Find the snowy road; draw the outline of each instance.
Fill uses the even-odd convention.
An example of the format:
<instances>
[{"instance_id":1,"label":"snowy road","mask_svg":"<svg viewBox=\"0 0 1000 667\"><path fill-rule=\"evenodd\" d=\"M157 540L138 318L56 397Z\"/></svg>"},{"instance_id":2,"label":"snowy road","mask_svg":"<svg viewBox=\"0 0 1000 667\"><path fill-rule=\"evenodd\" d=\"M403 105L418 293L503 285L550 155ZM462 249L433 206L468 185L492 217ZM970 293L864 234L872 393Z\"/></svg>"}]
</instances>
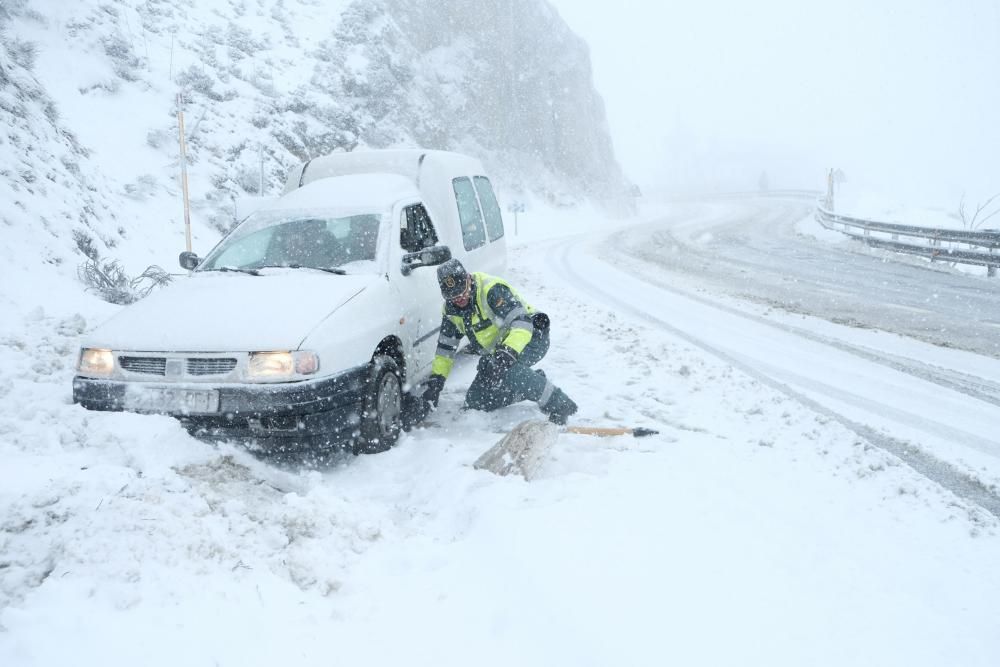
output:
<instances>
[{"instance_id":1,"label":"snowy road","mask_svg":"<svg viewBox=\"0 0 1000 667\"><path fill-rule=\"evenodd\" d=\"M769 294L779 278L784 288L768 302L835 319L852 312L851 320L889 321L894 329L910 332L911 320L886 314L891 304L919 300L930 290L943 297L926 303L925 312L946 321L970 316L958 314L974 301L982 307L962 330L973 335L979 347L993 346L999 337L983 318L1000 307L1000 291L973 278L873 260L870 256L834 247L824 269L822 244L788 231L809 211L794 203L769 202L713 208L714 215L670 218L573 246L559 244L549 260L569 285L598 298L618 312L628 312L682 338L817 411L843 423L860 436L898 456L925 475L1000 516L1000 498L995 490L1000 479L1000 361L936 348L883 333L879 335L804 318L795 318L728 299L725 294ZM869 280L878 285L891 281L896 289L892 295L868 289L851 265L864 266ZM842 270L850 275L835 303L828 301L828 285ZM602 256L607 262L592 262L592 256ZM686 244L678 247L678 237L686 237Z\"/></svg>"},{"instance_id":2,"label":"snowy road","mask_svg":"<svg viewBox=\"0 0 1000 667\"><path fill-rule=\"evenodd\" d=\"M580 403L579 424L651 426L661 434L641 439L560 435L538 479L531 482L474 470L471 463L513 425L539 413L529 404L486 415L459 410L474 360L460 357L432 425L404 436L394 450L314 471L282 470L255 460L237 448L204 446L167 418L85 412L68 401L76 345L95 313L35 311L0 341L0 665L390 665L768 665L996 665L1000 656L1000 531L988 499L954 482L974 476L988 485L1000 477L989 424L997 425L997 360L744 302L631 252L636 243L655 251L649 237L666 231L660 223L620 228L595 218L586 234L566 238L520 239L512 246L510 278L533 303L553 316L553 348L540 365ZM712 225L718 216L676 211L669 224ZM908 452L925 452L933 469L923 470Z\"/></svg>"},{"instance_id":3,"label":"snowy road","mask_svg":"<svg viewBox=\"0 0 1000 667\"><path fill-rule=\"evenodd\" d=\"M810 221L810 225L836 242L821 241L798 233L799 222L811 214L813 202L751 199L742 203L682 205L663 220L617 238L614 245L630 254L666 268L689 285L709 289L846 324L895 332L944 346L965 349L1000 358L1000 281L977 276L940 270L924 261L885 251L867 249L835 232L826 232Z\"/></svg>"}]
</instances>

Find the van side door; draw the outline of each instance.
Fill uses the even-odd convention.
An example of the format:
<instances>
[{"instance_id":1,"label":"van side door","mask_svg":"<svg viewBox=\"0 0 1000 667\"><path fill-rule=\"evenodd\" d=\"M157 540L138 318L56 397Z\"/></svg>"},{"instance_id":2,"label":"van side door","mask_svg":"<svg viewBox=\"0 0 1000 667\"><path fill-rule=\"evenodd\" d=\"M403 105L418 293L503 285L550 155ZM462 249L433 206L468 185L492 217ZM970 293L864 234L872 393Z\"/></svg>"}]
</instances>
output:
<instances>
[{"instance_id":1,"label":"van side door","mask_svg":"<svg viewBox=\"0 0 1000 667\"><path fill-rule=\"evenodd\" d=\"M408 341L404 341L408 372L407 378L411 387L428 376L436 350L443 302L437 283L436 266L417 267L404 276L402 268L402 255L438 244L438 236L433 223L424 205L418 202L401 205L398 210L399 231L394 243L390 272L402 306L403 318L402 328Z\"/></svg>"}]
</instances>

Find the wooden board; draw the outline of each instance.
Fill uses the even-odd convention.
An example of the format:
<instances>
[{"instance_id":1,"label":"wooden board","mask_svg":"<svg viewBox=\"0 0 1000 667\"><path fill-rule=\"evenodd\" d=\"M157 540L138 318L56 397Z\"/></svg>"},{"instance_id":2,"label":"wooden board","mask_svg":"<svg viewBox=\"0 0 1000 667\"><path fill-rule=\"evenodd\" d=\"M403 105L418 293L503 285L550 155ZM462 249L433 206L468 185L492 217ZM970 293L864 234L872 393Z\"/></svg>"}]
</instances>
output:
<instances>
[{"instance_id":1,"label":"wooden board","mask_svg":"<svg viewBox=\"0 0 1000 667\"><path fill-rule=\"evenodd\" d=\"M538 476L548 453L558 438L559 428L550 422L541 420L531 420L520 423L492 447L479 457L474 464L474 468L487 470L501 476L513 474L522 475L528 482Z\"/></svg>"}]
</instances>

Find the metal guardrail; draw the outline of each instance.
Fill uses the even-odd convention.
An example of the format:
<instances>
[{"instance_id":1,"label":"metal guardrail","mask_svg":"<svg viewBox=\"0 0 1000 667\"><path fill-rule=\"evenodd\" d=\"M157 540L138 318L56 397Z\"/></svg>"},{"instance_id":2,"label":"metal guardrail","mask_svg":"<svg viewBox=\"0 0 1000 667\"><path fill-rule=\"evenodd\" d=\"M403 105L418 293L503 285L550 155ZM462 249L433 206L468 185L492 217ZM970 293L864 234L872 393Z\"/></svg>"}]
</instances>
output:
<instances>
[{"instance_id":1,"label":"metal guardrail","mask_svg":"<svg viewBox=\"0 0 1000 667\"><path fill-rule=\"evenodd\" d=\"M870 246L888 249L892 251L922 256L934 261L943 261L983 266L987 267L987 276L995 276L1000 264L1000 230L981 230L975 231L924 227L875 221L841 215L829 210L820 202L816 209L815 218L823 227L860 240ZM924 243L903 241L899 237L909 237L915 239L925 239Z\"/></svg>"}]
</instances>

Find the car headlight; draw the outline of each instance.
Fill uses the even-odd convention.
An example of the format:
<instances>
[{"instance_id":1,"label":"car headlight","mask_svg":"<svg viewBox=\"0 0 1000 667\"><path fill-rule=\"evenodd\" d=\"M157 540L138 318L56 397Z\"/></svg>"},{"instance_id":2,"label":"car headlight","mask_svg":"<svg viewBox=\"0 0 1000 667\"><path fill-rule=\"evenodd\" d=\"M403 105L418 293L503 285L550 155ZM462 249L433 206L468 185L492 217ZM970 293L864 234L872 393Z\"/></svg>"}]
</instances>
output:
<instances>
[{"instance_id":1,"label":"car headlight","mask_svg":"<svg viewBox=\"0 0 1000 667\"><path fill-rule=\"evenodd\" d=\"M251 354L249 361L249 378L254 379L272 379L289 378L299 375L310 375L316 373L319 369L319 359L317 353L297 351L299 352L256 352Z\"/></svg>"},{"instance_id":2,"label":"car headlight","mask_svg":"<svg viewBox=\"0 0 1000 667\"><path fill-rule=\"evenodd\" d=\"M78 371L83 374L89 375L106 376L110 376L114 369L114 359L111 350L95 348L82 348L78 365Z\"/></svg>"}]
</instances>

